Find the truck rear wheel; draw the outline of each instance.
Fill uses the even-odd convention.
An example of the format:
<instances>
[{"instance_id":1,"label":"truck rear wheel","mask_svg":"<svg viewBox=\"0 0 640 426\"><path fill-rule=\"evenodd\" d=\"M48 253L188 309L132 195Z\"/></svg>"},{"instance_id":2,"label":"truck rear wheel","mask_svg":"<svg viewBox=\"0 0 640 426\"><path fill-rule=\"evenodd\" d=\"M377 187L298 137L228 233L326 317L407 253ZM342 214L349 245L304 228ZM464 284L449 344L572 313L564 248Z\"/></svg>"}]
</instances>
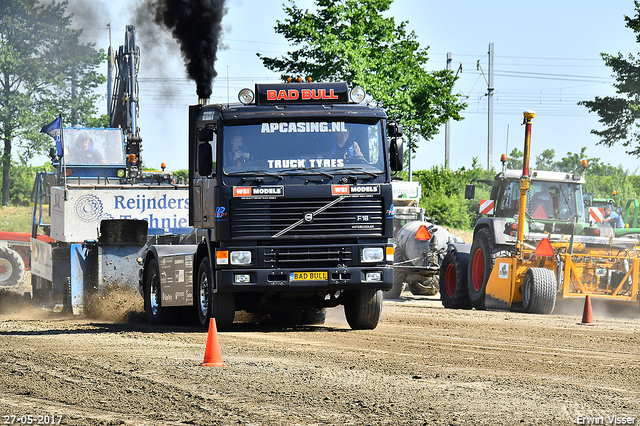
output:
<instances>
[{"instance_id":1,"label":"truck rear wheel","mask_svg":"<svg viewBox=\"0 0 640 426\"><path fill-rule=\"evenodd\" d=\"M362 289L360 290L353 290L346 293L346 300L344 304L344 308L345 316L350 327L355 330L370 329L375 329L379 321L381 315L383 298L382 294L382 290L368 289Z\"/></svg>"},{"instance_id":2,"label":"truck rear wheel","mask_svg":"<svg viewBox=\"0 0 640 426\"><path fill-rule=\"evenodd\" d=\"M398 299L400 296L403 290L405 278L405 274L395 269L394 274L393 286L391 290L384 292L383 295L384 299ZM404 260L404 254L402 249L396 246L394 257L394 264L401 264Z\"/></svg>"},{"instance_id":3,"label":"truck rear wheel","mask_svg":"<svg viewBox=\"0 0 640 426\"><path fill-rule=\"evenodd\" d=\"M144 306L149 323L154 324L160 324L164 322L165 318L165 310L161 305L161 291L159 270L157 261L154 257L149 263L147 267L147 272L145 276L144 299Z\"/></svg>"},{"instance_id":4,"label":"truck rear wheel","mask_svg":"<svg viewBox=\"0 0 640 426\"><path fill-rule=\"evenodd\" d=\"M303 325L322 325L326 322L327 308L307 308L304 312L302 322Z\"/></svg>"},{"instance_id":5,"label":"truck rear wheel","mask_svg":"<svg viewBox=\"0 0 640 426\"><path fill-rule=\"evenodd\" d=\"M413 295L435 296L438 292L438 279L434 276L429 276L431 277L426 277L424 281L415 281L408 283L409 289Z\"/></svg>"},{"instance_id":6,"label":"truck rear wheel","mask_svg":"<svg viewBox=\"0 0 640 426\"><path fill-rule=\"evenodd\" d=\"M14 286L22 284L26 275L25 266L22 258L16 251L8 247L0 247L0 286Z\"/></svg>"},{"instance_id":7,"label":"truck rear wheel","mask_svg":"<svg viewBox=\"0 0 640 426\"><path fill-rule=\"evenodd\" d=\"M525 312L541 314L551 314L555 306L557 290L557 282L555 272L549 269L533 267L526 272L522 285L522 302Z\"/></svg>"},{"instance_id":8,"label":"truck rear wheel","mask_svg":"<svg viewBox=\"0 0 640 426\"><path fill-rule=\"evenodd\" d=\"M472 307L469 298L469 293L467 281L467 274L469 254L459 252L456 250L449 250L444 258L441 267L439 284L442 305L446 308L455 309L468 309Z\"/></svg>"},{"instance_id":9,"label":"truck rear wheel","mask_svg":"<svg viewBox=\"0 0 640 426\"><path fill-rule=\"evenodd\" d=\"M235 293L213 292L213 283L212 274L208 255L201 260L198 272L198 279L194 288L194 302L197 312L199 321L202 326L208 326L210 318L215 318L217 330L223 331L230 329L233 323L235 314Z\"/></svg>"}]
</instances>

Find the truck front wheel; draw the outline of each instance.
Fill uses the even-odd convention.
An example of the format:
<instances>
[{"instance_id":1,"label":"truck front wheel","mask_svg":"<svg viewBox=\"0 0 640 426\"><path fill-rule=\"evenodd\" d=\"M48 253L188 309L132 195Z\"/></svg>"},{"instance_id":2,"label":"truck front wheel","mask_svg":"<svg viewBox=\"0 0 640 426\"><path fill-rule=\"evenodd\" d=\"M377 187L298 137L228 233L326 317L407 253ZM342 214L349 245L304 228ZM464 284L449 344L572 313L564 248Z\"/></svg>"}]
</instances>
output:
<instances>
[{"instance_id":1,"label":"truck front wheel","mask_svg":"<svg viewBox=\"0 0 640 426\"><path fill-rule=\"evenodd\" d=\"M379 321L381 315L383 298L381 290L369 289L362 289L360 290L354 290L350 291L345 294L346 300L344 304L344 310L346 319L350 327L355 330L370 329L375 329Z\"/></svg>"},{"instance_id":2,"label":"truck front wheel","mask_svg":"<svg viewBox=\"0 0 640 426\"><path fill-rule=\"evenodd\" d=\"M213 284L212 273L208 256L202 259L198 271L198 278L194 290L194 302L197 312L199 321L202 326L208 326L209 318L215 318L217 330L223 331L231 328L235 314L235 293L213 292Z\"/></svg>"},{"instance_id":3,"label":"truck front wheel","mask_svg":"<svg viewBox=\"0 0 640 426\"><path fill-rule=\"evenodd\" d=\"M8 247L0 247L0 286L14 286L22 284L26 275L24 262L20 255L14 250Z\"/></svg>"}]
</instances>

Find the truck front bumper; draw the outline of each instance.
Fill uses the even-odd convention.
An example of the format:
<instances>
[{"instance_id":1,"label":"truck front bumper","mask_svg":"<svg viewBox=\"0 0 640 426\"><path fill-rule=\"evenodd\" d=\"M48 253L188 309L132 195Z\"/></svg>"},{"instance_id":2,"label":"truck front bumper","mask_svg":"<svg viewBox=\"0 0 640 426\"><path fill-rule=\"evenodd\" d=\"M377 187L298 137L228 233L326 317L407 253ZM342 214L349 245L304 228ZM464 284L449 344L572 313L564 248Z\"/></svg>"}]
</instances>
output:
<instances>
[{"instance_id":1,"label":"truck front bumper","mask_svg":"<svg viewBox=\"0 0 640 426\"><path fill-rule=\"evenodd\" d=\"M391 290L393 283L393 268L389 266L369 266L365 267L350 267L315 269L228 269L215 271L217 291L226 292L244 292L267 291L300 292L319 291L329 292L341 290L370 289Z\"/></svg>"}]
</instances>

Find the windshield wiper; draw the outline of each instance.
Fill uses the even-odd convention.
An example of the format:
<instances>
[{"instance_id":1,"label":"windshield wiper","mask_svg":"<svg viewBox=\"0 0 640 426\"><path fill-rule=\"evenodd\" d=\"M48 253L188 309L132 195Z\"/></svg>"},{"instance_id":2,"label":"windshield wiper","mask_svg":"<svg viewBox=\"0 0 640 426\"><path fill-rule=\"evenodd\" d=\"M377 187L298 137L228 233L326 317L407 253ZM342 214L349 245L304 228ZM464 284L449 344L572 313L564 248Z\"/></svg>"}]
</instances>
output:
<instances>
[{"instance_id":1,"label":"windshield wiper","mask_svg":"<svg viewBox=\"0 0 640 426\"><path fill-rule=\"evenodd\" d=\"M343 168L327 169L327 171L341 171L354 172L352 171L363 173L368 175L372 177L377 177L381 172L372 172L366 171L360 167L347 167Z\"/></svg>"},{"instance_id":2,"label":"windshield wiper","mask_svg":"<svg viewBox=\"0 0 640 426\"><path fill-rule=\"evenodd\" d=\"M310 171L316 173L314 174L319 174L328 177L332 179L333 175L330 174L320 170L316 167L308 168L300 167L295 168L281 169L280 168L279 172L283 172L304 171Z\"/></svg>"},{"instance_id":3,"label":"windshield wiper","mask_svg":"<svg viewBox=\"0 0 640 426\"><path fill-rule=\"evenodd\" d=\"M248 170L244 171L241 171L229 173L227 173L227 176L254 176L252 175L261 176L266 176L275 177L281 180L283 179L283 177L277 173L269 172L266 170Z\"/></svg>"}]
</instances>

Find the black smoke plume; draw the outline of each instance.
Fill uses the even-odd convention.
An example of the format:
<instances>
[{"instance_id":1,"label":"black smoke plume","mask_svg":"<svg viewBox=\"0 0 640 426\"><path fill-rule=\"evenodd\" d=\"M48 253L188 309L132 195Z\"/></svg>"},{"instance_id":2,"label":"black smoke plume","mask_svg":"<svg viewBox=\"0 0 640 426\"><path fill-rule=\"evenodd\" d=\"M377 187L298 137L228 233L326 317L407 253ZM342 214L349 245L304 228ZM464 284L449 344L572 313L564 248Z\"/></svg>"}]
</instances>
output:
<instances>
[{"instance_id":1,"label":"black smoke plume","mask_svg":"<svg viewBox=\"0 0 640 426\"><path fill-rule=\"evenodd\" d=\"M215 67L218 47L222 31L221 19L226 13L225 0L145 0L137 9L136 18L139 22L141 14L153 14L153 20L158 26L170 30L174 38L178 41L185 63L188 76L196 82L198 97L208 99L212 93L212 83L217 74Z\"/></svg>"}]
</instances>

